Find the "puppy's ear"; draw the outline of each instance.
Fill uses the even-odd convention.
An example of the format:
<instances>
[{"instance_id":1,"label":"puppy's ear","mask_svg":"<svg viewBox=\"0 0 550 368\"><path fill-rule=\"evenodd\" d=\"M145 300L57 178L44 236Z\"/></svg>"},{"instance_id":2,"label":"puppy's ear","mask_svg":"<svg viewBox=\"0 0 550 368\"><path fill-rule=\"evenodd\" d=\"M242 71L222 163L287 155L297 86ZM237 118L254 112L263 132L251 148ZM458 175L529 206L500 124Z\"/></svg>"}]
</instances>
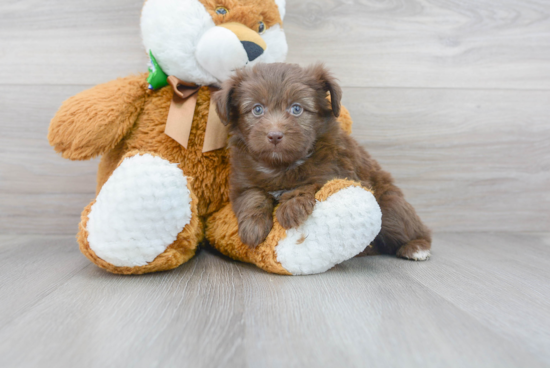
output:
<instances>
[{"instance_id":1,"label":"puppy's ear","mask_svg":"<svg viewBox=\"0 0 550 368\"><path fill-rule=\"evenodd\" d=\"M332 110L335 117L339 117L341 109L342 90L336 80L332 75L326 68L323 64L318 64L311 67L311 72L314 78L316 78L322 85L324 90L330 93L331 99Z\"/></svg>"},{"instance_id":2,"label":"puppy's ear","mask_svg":"<svg viewBox=\"0 0 550 368\"><path fill-rule=\"evenodd\" d=\"M232 78L223 83L221 90L215 93L213 97L216 104L216 109L222 123L226 126L230 123L231 119L231 112L232 98L235 88L235 82Z\"/></svg>"}]
</instances>

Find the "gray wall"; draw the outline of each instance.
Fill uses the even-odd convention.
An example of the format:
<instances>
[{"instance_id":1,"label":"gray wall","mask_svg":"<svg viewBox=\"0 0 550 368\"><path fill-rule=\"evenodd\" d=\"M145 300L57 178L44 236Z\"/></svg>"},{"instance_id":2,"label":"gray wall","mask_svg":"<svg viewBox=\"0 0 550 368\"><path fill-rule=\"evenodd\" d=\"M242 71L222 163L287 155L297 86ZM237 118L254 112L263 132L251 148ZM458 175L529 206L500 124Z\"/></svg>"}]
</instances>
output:
<instances>
[{"instance_id":1,"label":"gray wall","mask_svg":"<svg viewBox=\"0 0 550 368\"><path fill-rule=\"evenodd\" d=\"M288 61L305 64L323 60L340 80L344 89L344 102L354 118L354 136L391 172L426 222L436 231L547 231L550 227L550 8L548 1L503 0L496 2L488 0L393 0L384 2L372 0L288 0L285 26L290 48ZM0 233L75 234L81 210L94 197L96 162L72 162L62 159L49 147L46 138L49 121L63 100L89 87L127 74L145 71L147 59L140 42L139 19L142 0L116 0L76 1L72 0L22 1L0 3Z\"/></svg>"}]
</instances>

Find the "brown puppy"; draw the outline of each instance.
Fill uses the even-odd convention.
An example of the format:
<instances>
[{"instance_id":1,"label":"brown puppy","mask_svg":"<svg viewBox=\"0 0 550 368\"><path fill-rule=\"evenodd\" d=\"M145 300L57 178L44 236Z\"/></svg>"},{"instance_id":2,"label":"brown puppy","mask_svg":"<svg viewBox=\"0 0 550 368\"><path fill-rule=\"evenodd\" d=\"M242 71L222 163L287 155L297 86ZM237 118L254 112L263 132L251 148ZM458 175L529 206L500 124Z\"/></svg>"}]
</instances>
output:
<instances>
[{"instance_id":1,"label":"brown puppy","mask_svg":"<svg viewBox=\"0 0 550 368\"><path fill-rule=\"evenodd\" d=\"M342 90L323 66L319 65L304 69L299 65L282 64L260 64L251 69L241 70L231 80L227 81L216 97L218 113L223 123L230 126L231 136L230 140L232 172L230 179L230 199L239 224L239 234L243 243L253 247L265 240L272 227L274 206L277 201L280 205L275 213L279 223L286 229L297 227L311 214L315 205L315 193L329 180L339 178L359 181L364 186L372 189L382 211L382 228L374 243L375 250L382 253L393 254L410 259L426 259L431 245L430 232L418 217L413 207L406 202L400 189L396 187L390 174L382 170L379 165L358 143L342 130L336 119L339 115ZM327 91L331 96L331 103L327 98Z\"/></svg>"}]
</instances>

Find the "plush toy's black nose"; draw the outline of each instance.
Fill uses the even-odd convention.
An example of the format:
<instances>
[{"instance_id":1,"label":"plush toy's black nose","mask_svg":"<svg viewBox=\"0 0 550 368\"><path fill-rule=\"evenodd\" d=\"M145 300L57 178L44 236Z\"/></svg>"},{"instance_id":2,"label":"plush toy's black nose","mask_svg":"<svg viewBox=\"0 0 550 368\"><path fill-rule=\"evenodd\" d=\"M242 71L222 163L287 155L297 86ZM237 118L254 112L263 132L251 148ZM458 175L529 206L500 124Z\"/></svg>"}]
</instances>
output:
<instances>
[{"instance_id":1,"label":"plush toy's black nose","mask_svg":"<svg viewBox=\"0 0 550 368\"><path fill-rule=\"evenodd\" d=\"M241 41L246 52L248 56L249 62L253 61L263 54L264 50L264 49L255 43L254 42L246 41Z\"/></svg>"}]
</instances>

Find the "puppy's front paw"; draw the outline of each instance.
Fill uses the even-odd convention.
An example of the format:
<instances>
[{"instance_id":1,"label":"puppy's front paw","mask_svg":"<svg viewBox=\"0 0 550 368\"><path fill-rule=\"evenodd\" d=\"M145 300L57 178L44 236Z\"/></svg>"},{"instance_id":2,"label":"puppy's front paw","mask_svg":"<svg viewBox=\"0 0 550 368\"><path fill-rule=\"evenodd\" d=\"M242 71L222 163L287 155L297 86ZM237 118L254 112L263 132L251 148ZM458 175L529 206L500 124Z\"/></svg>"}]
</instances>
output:
<instances>
[{"instance_id":1,"label":"puppy's front paw","mask_svg":"<svg viewBox=\"0 0 550 368\"><path fill-rule=\"evenodd\" d=\"M247 245L251 247L255 247L262 243L266 238L270 232L273 226L273 221L272 216L269 212L269 214L262 214L258 216L252 217L248 217L240 221L239 222L239 235L242 242Z\"/></svg>"},{"instance_id":2,"label":"puppy's front paw","mask_svg":"<svg viewBox=\"0 0 550 368\"><path fill-rule=\"evenodd\" d=\"M295 228L302 224L312 213L315 205L315 201L314 197L304 196L298 196L281 203L276 212L276 216L279 222L284 229L288 229Z\"/></svg>"}]
</instances>

